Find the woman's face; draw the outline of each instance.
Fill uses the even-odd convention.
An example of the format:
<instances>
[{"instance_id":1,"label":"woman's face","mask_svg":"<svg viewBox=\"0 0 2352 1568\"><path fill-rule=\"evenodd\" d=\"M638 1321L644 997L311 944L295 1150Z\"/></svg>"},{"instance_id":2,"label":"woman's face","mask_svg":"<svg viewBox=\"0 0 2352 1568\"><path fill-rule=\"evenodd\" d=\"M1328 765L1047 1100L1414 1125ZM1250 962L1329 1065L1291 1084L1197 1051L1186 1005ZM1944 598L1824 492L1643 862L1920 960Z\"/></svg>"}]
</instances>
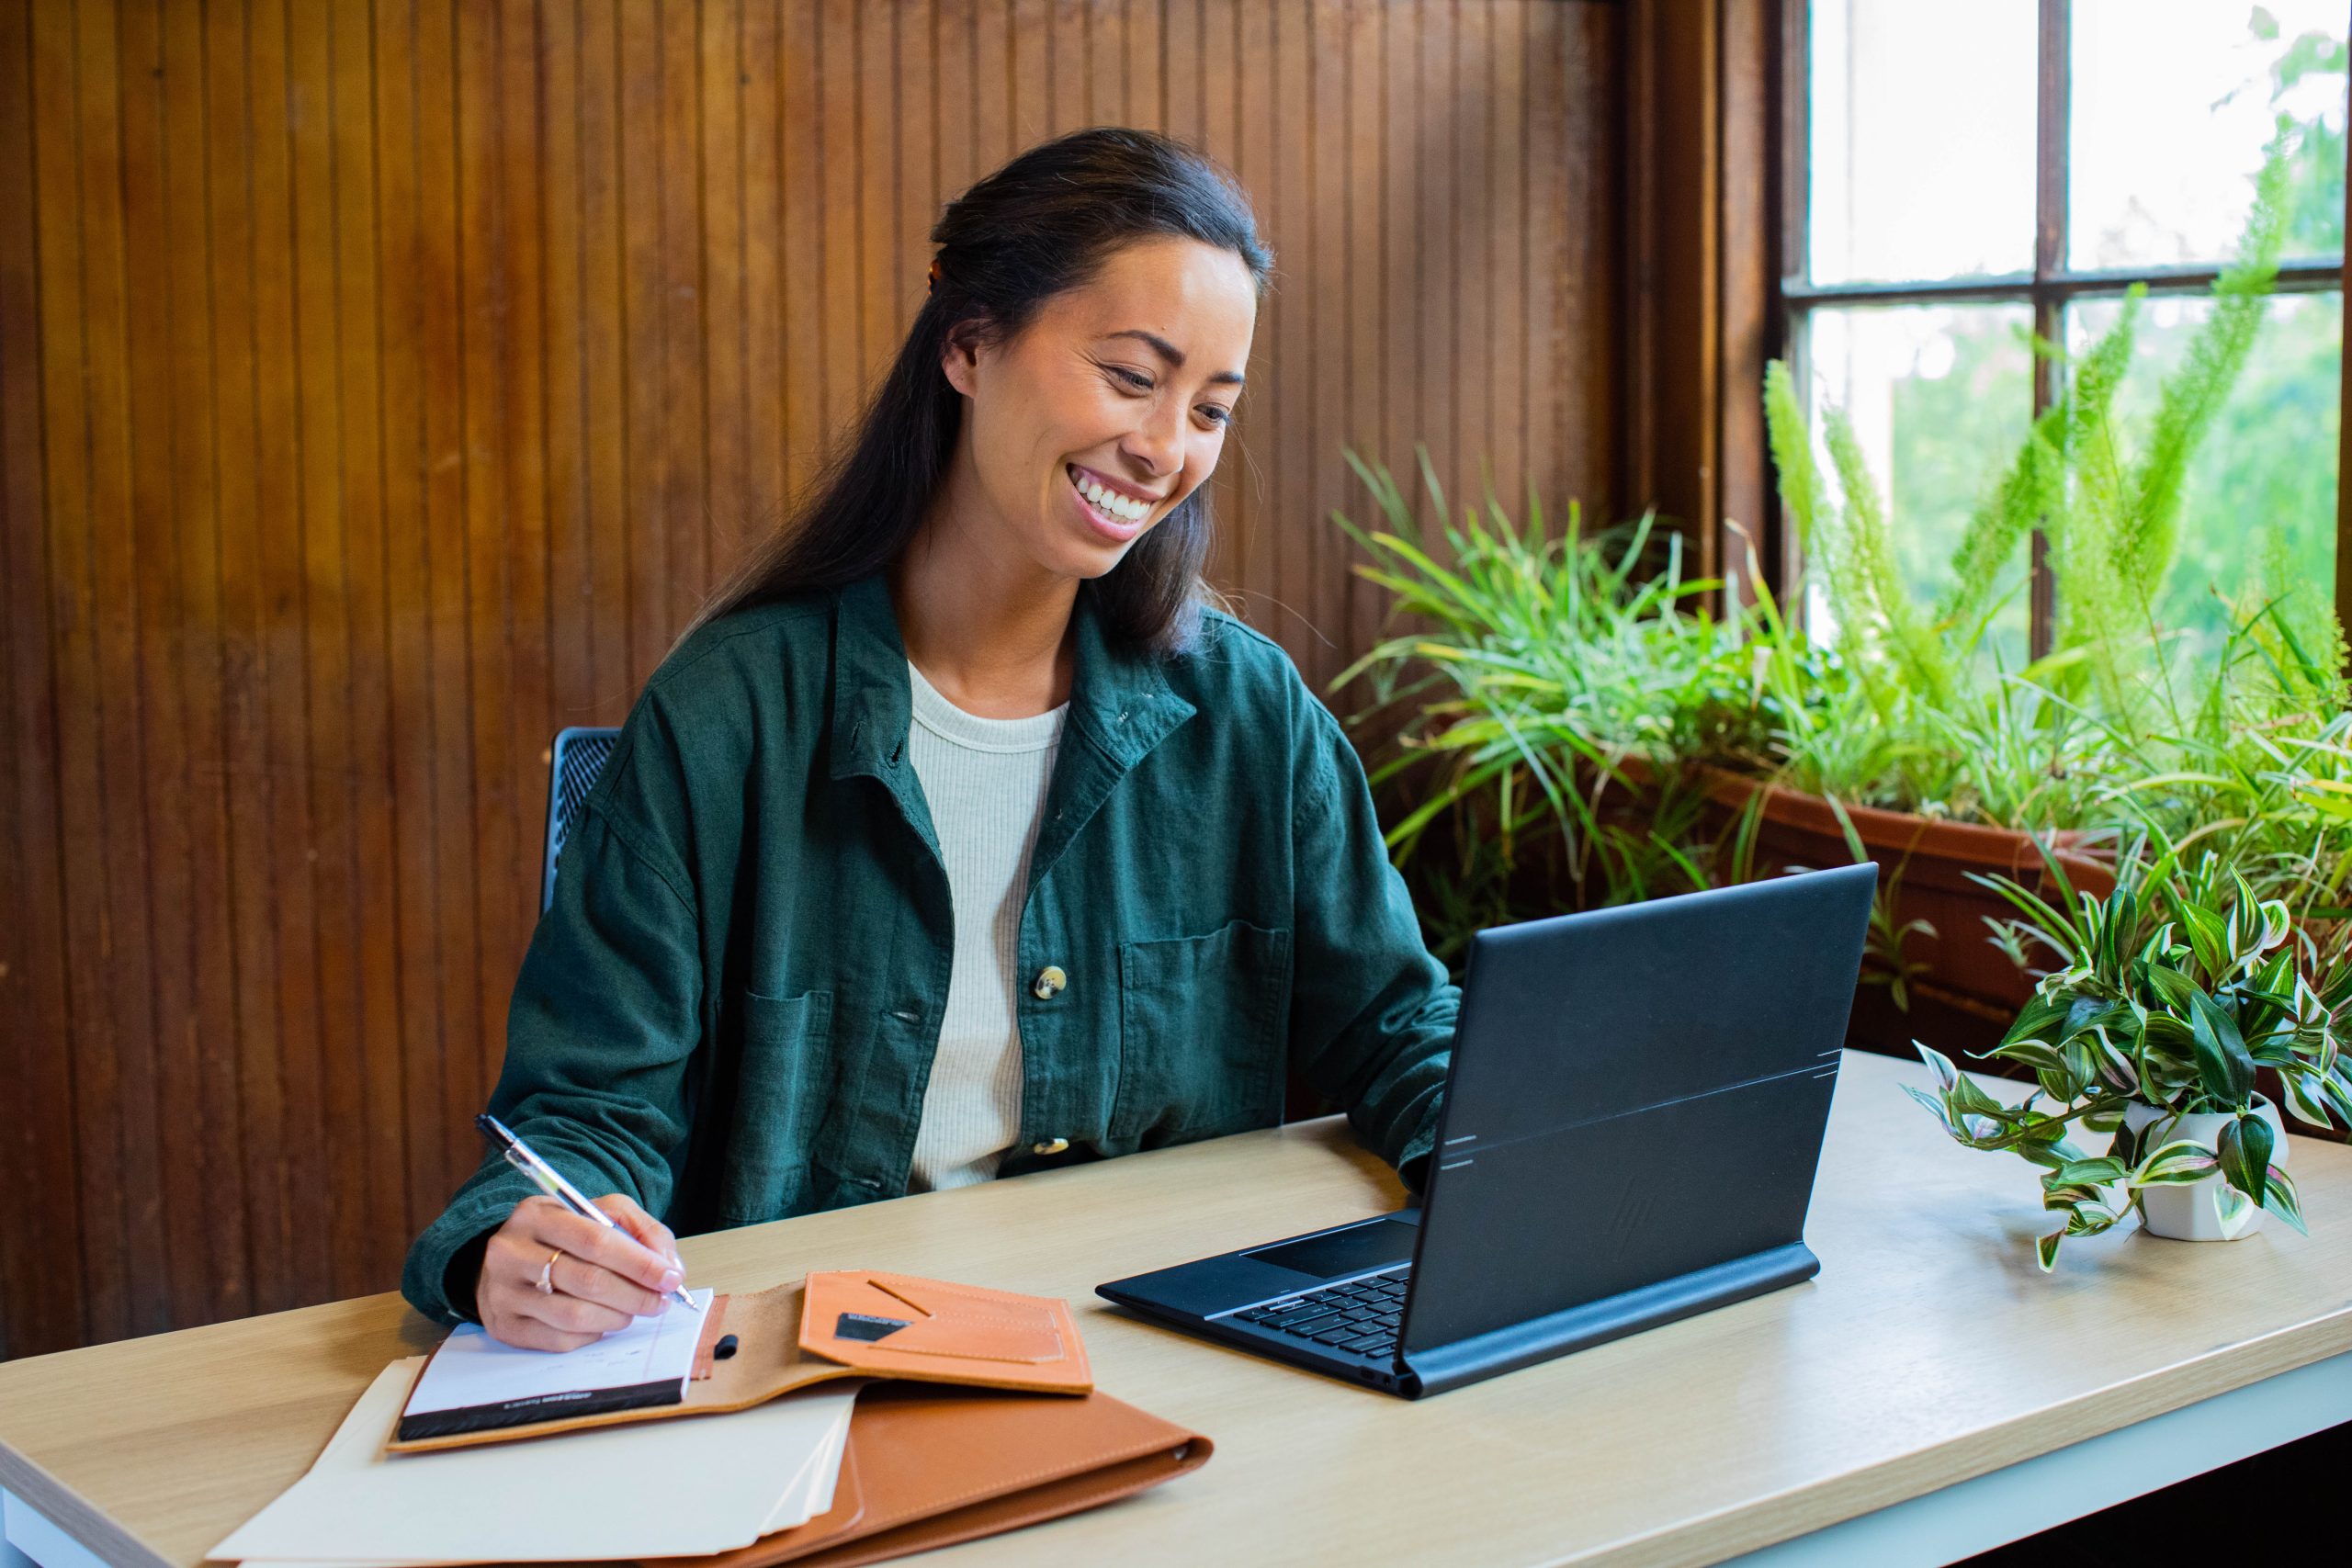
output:
<instances>
[{"instance_id":1,"label":"woman's face","mask_svg":"<svg viewBox=\"0 0 2352 1568\"><path fill-rule=\"evenodd\" d=\"M1026 328L1007 342L950 348L943 364L949 379L969 400L965 422L969 455L993 547L1023 552L1047 573L1069 578L1099 578L1209 477L1218 461L1242 382L1254 327L1257 294L1244 263L1230 252L1186 239L1155 238L1125 245L1109 255L1091 281L1047 299Z\"/></svg>"}]
</instances>

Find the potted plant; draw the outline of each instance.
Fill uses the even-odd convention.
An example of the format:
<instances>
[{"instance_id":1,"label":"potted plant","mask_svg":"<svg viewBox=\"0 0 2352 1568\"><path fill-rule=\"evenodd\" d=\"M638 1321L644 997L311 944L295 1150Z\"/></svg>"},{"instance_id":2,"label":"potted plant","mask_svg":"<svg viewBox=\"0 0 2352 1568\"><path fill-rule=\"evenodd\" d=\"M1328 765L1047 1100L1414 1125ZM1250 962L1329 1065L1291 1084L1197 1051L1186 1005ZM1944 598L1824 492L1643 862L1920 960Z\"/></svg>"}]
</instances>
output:
<instances>
[{"instance_id":1,"label":"potted plant","mask_svg":"<svg viewBox=\"0 0 2352 1568\"><path fill-rule=\"evenodd\" d=\"M2266 1211L2303 1230L2279 1111L2257 1083L2273 1081L2288 1112L2315 1127L2352 1126L2352 1066L2341 1051L2352 1019L2352 955L2296 925L2283 901L2265 899L2209 851L2188 870L2172 847L2150 860L2137 844L2119 863L2118 885L2103 902L2067 887L2062 868L2047 867L2063 897L2053 903L2007 877L1986 879L2015 909L2010 931L2056 953L2063 964L2044 977L1992 1055L2021 1065L2037 1081L2021 1101L2003 1102L1925 1044L1917 1047L1936 1079L1932 1090L1906 1088L1958 1141L1973 1148L2012 1151L2042 1168L2043 1205L2064 1221L2036 1242L2041 1268L2052 1269L2064 1237L2100 1234L2136 1211L2149 1234L2179 1239L2233 1240L2253 1233ZM2072 1141L2073 1131L2111 1134L2108 1147L2094 1155Z\"/></svg>"}]
</instances>

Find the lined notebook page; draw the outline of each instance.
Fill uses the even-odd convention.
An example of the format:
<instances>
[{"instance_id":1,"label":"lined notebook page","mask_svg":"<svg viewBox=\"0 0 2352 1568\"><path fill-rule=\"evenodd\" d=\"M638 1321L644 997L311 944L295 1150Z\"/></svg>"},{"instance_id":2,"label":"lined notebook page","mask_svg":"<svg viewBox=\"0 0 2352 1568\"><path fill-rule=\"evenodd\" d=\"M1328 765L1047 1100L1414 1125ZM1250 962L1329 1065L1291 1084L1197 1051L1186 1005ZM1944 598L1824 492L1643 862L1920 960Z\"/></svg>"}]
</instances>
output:
<instances>
[{"instance_id":1,"label":"lined notebook page","mask_svg":"<svg viewBox=\"0 0 2352 1568\"><path fill-rule=\"evenodd\" d=\"M682 1399L713 1292L708 1289L689 1292L703 1311L690 1312L673 1303L667 1312L639 1319L591 1344L561 1354L520 1348L494 1340L476 1324L459 1326L433 1356L404 1409L411 1416L557 1400L560 1396L675 1382Z\"/></svg>"}]
</instances>

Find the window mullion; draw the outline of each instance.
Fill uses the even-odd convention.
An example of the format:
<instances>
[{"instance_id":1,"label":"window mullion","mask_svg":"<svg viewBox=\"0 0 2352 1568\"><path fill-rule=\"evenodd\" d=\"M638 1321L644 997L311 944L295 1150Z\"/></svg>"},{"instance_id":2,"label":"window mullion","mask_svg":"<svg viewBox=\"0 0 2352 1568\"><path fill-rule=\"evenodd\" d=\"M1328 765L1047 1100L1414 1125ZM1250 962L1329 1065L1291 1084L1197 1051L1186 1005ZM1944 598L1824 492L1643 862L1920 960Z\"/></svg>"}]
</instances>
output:
<instances>
[{"instance_id":1,"label":"window mullion","mask_svg":"<svg viewBox=\"0 0 2352 1568\"><path fill-rule=\"evenodd\" d=\"M2072 0L2040 0L2037 53L2036 214L2032 329L2049 342L2063 343L2063 306L2053 282L2066 266L2071 17ZM2029 647L2033 659L2045 656L2053 647L2056 606L2046 531L2037 526L2030 537ZM2032 413L2037 420L2059 397L2059 366L2045 355L2035 355L2032 368Z\"/></svg>"}]
</instances>

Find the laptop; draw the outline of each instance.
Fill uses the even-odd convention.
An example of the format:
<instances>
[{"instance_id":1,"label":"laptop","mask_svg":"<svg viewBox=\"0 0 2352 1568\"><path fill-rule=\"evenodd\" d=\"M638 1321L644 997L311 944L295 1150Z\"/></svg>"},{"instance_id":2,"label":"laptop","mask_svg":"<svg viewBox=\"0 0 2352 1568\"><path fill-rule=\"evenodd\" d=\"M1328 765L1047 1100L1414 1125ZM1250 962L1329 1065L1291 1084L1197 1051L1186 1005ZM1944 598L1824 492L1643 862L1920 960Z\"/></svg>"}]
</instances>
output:
<instances>
[{"instance_id":1,"label":"laptop","mask_svg":"<svg viewBox=\"0 0 2352 1568\"><path fill-rule=\"evenodd\" d=\"M1808 1280L1820 1268L1802 1238L1876 886L1876 866L1865 863L1487 930L1474 936L1434 1150L1419 1207L1108 1282L1097 1293L1140 1315L1238 1348L1410 1398L1431 1394Z\"/></svg>"}]
</instances>

